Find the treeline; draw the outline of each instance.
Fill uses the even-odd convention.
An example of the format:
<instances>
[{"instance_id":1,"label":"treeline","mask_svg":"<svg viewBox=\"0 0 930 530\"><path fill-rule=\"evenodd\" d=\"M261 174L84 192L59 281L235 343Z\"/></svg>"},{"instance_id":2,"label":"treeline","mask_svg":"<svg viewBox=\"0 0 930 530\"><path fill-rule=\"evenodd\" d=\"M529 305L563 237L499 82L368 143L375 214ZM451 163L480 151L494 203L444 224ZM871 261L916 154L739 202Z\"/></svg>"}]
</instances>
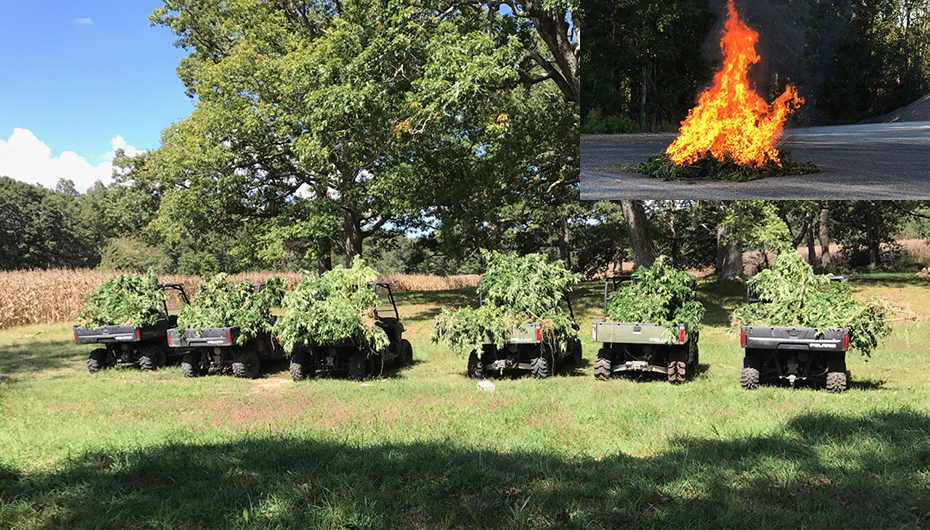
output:
<instances>
[{"instance_id":1,"label":"treeline","mask_svg":"<svg viewBox=\"0 0 930 530\"><path fill-rule=\"evenodd\" d=\"M541 252L556 260L567 256L570 269L592 275L620 269L624 263L649 264L657 255L666 254L677 268L715 268L722 279L741 276L743 251L768 248L774 237L788 237L794 247L808 247L813 266L822 270L901 269L921 260L925 267L930 256L910 256L895 242L902 239L930 239L930 203L913 201L606 201L576 203L565 216L565 225L551 225L530 219L507 224L496 237L462 242L454 247L444 242L438 228L427 228L436 221L426 216L417 220L424 228L417 233L400 228L386 228L370 238L364 254L368 263L381 272L432 274L475 273L483 270L479 249L526 253ZM290 271L318 266L316 257L276 240L268 240L249 223L230 231L220 228L201 231L197 240L171 235L175 227L160 223L160 193L138 182L117 182L107 187L99 183L84 193L77 193L69 181L62 181L54 191L0 176L0 270L87 267L141 271L151 267L161 273L204 275L222 271L232 273L254 270ZM838 256L831 251L831 243L843 248ZM777 232L786 226L787 234Z\"/></svg>"},{"instance_id":2,"label":"treeline","mask_svg":"<svg viewBox=\"0 0 930 530\"><path fill-rule=\"evenodd\" d=\"M848 124L879 116L915 101L930 92L930 1L921 0L774 0L762 2L736 0L736 8L742 19L761 35L756 49L762 60L749 73L759 93L770 100L783 91L786 83L794 84L807 102L789 120L788 126ZM611 2L604 0L586 0L582 19L587 33L582 58L585 88L581 103L582 133L676 130L695 102L697 93L711 80L712 71L720 65L719 34L726 2L701 0L646 0Z\"/></svg>"}]
</instances>

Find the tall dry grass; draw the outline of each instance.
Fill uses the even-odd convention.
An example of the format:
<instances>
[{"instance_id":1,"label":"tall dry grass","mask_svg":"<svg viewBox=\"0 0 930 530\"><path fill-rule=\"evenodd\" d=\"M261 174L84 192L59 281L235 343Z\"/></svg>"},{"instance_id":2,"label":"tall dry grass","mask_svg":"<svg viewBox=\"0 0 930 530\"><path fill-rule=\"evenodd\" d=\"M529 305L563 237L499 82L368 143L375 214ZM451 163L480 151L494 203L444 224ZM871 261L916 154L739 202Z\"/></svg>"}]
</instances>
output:
<instances>
[{"instance_id":1,"label":"tall dry grass","mask_svg":"<svg viewBox=\"0 0 930 530\"><path fill-rule=\"evenodd\" d=\"M75 321L86 297L109 278L121 272L117 271L90 269L51 269L46 270L0 271L0 329L23 325ZM442 276L391 274L384 274L378 279L392 282L394 290L443 290L477 286L479 275ZM228 280L236 282L245 280L262 281L273 276L282 276L288 279L289 287L293 287L300 279L299 273L279 273L259 271L229 275ZM190 297L201 280L200 276L171 275L158 275L161 283L181 283Z\"/></svg>"}]
</instances>

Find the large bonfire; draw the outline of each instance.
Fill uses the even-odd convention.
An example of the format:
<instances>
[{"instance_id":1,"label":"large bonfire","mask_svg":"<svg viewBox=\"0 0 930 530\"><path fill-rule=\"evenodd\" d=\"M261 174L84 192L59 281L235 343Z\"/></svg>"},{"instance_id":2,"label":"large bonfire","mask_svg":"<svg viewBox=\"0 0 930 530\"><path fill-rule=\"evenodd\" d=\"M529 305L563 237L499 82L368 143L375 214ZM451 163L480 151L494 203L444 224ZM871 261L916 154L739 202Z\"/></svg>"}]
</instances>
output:
<instances>
[{"instance_id":1,"label":"large bonfire","mask_svg":"<svg viewBox=\"0 0 930 530\"><path fill-rule=\"evenodd\" d=\"M761 59L754 49L760 35L745 25L736 12L733 0L728 0L728 12L721 41L724 58L723 67L715 74L712 85L700 94L697 106L692 109L680 128L679 135L662 155L654 157L646 164L629 168L663 178L725 178L743 180L779 174L802 174L820 171L814 164L794 164L787 151L780 152L775 146L787 116L804 103L793 86L787 85L784 93L769 106L752 88L748 80L748 69Z\"/></svg>"}]
</instances>

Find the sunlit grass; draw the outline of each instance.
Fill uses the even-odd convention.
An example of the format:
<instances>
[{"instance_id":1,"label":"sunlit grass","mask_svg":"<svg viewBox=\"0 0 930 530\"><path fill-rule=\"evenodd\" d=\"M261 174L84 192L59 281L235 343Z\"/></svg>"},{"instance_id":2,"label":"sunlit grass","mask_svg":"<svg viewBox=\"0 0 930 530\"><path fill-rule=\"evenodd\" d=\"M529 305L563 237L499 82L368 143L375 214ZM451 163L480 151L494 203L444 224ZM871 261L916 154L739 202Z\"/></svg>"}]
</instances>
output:
<instances>
[{"instance_id":1,"label":"sunlit grass","mask_svg":"<svg viewBox=\"0 0 930 530\"><path fill-rule=\"evenodd\" d=\"M255 381L217 375L185 380L176 366L155 373L122 368L89 375L84 364L88 347L73 345L68 325L23 326L0 332L0 528L546 528L566 524L570 528L702 528L924 528L930 521L930 347L930 290L906 277L884 278L858 276L852 284L856 296L884 293L915 314L916 319L895 321L893 334L868 358L850 355L851 390L837 396L817 389L769 386L747 393L738 384L742 353L735 338L724 331L729 313L742 297L741 285L700 284L700 298L708 307L708 327L701 335L701 371L695 379L677 387L657 378L594 380L590 364L596 349L587 332L602 310L601 285L585 283L573 302L581 327L586 365L573 374L545 380L498 379L495 392L482 392L464 375L466 361L427 339L437 306L474 303L474 290L398 293L398 305L414 349L415 365L362 382L327 377L292 383L283 362L271 365Z\"/></svg>"}]
</instances>

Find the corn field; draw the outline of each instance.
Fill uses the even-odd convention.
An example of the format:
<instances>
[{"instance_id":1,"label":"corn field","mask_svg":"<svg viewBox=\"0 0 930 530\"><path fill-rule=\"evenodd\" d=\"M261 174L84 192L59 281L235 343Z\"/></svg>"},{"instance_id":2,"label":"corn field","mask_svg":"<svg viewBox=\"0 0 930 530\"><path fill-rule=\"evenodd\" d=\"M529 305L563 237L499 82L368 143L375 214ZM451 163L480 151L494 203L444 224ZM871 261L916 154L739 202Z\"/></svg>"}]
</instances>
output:
<instances>
[{"instance_id":1,"label":"corn field","mask_svg":"<svg viewBox=\"0 0 930 530\"><path fill-rule=\"evenodd\" d=\"M23 325L63 322L73 322L84 303L84 298L109 278L121 272L117 271L90 269L49 269L45 270L0 271L0 329ZM436 276L424 275L384 274L378 280L393 282L394 291L411 290L442 290L475 287L480 275ZM289 287L293 287L300 279L299 273L250 272L230 275L229 280L236 282L245 280L260 281L273 276L282 276L288 279ZM159 283L182 283L188 296L192 296L202 277L164 274L159 276Z\"/></svg>"}]
</instances>

